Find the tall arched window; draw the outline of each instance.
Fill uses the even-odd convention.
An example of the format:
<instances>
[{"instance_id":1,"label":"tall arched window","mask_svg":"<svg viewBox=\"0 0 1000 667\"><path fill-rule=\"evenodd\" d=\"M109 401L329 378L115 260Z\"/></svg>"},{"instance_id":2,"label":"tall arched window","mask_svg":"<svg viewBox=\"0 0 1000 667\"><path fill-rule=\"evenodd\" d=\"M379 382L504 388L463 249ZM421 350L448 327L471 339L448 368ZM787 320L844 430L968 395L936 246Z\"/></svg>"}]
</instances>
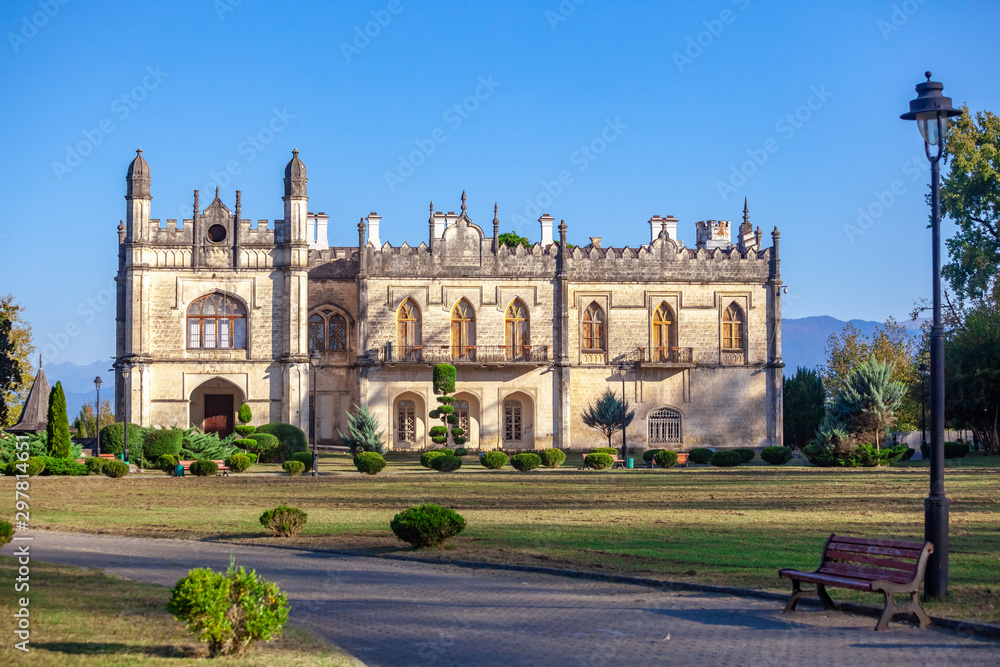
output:
<instances>
[{"instance_id":1,"label":"tall arched window","mask_svg":"<svg viewBox=\"0 0 1000 667\"><path fill-rule=\"evenodd\" d=\"M323 351L327 350L334 351L343 351L347 349L347 320L342 314L330 308L325 308L310 315L308 322L309 342L309 349Z\"/></svg>"},{"instance_id":2,"label":"tall arched window","mask_svg":"<svg viewBox=\"0 0 1000 667\"><path fill-rule=\"evenodd\" d=\"M401 443L414 443L416 440L416 422L415 405L414 401L408 400L400 400L397 405L397 441Z\"/></svg>"},{"instance_id":3,"label":"tall arched window","mask_svg":"<svg viewBox=\"0 0 1000 667\"><path fill-rule=\"evenodd\" d=\"M340 313L334 313L329 320L329 349L333 351L342 351L347 349L347 321Z\"/></svg>"},{"instance_id":4,"label":"tall arched window","mask_svg":"<svg viewBox=\"0 0 1000 667\"><path fill-rule=\"evenodd\" d=\"M521 443L523 435L523 430L522 407L521 402L517 400L508 400L504 402L504 445L516 445Z\"/></svg>"},{"instance_id":5,"label":"tall arched window","mask_svg":"<svg viewBox=\"0 0 1000 667\"><path fill-rule=\"evenodd\" d=\"M310 350L321 350L325 348L324 344L325 338L325 320L320 314L314 314L309 317L308 324L308 337Z\"/></svg>"},{"instance_id":6,"label":"tall arched window","mask_svg":"<svg viewBox=\"0 0 1000 667\"><path fill-rule=\"evenodd\" d=\"M745 321L742 309L736 303L732 303L725 311L723 315L723 350L731 352L742 352L745 348Z\"/></svg>"},{"instance_id":7,"label":"tall arched window","mask_svg":"<svg viewBox=\"0 0 1000 667\"><path fill-rule=\"evenodd\" d=\"M219 293L213 293L201 297L192 302L187 311L187 348L192 349L206 349L225 348L242 349L246 347L246 310L239 301Z\"/></svg>"},{"instance_id":8,"label":"tall arched window","mask_svg":"<svg viewBox=\"0 0 1000 667\"><path fill-rule=\"evenodd\" d=\"M529 321L527 308L520 299L515 299L508 308L505 315L505 337L506 357L510 360L520 359L524 357L530 352Z\"/></svg>"},{"instance_id":9,"label":"tall arched window","mask_svg":"<svg viewBox=\"0 0 1000 667\"><path fill-rule=\"evenodd\" d=\"M675 344L675 321L672 309L664 302L655 310L652 321L653 339L652 361L669 361L673 359L673 348Z\"/></svg>"},{"instance_id":10,"label":"tall arched window","mask_svg":"<svg viewBox=\"0 0 1000 667\"><path fill-rule=\"evenodd\" d=\"M469 406L468 401L462 400L456 400L453 405L455 410L454 413L457 420L456 426L464 430L466 439L470 437L470 429Z\"/></svg>"},{"instance_id":11,"label":"tall arched window","mask_svg":"<svg viewBox=\"0 0 1000 667\"><path fill-rule=\"evenodd\" d=\"M475 359L476 336L475 331L475 314L470 303L464 297L453 308L451 316L451 334L452 358L461 359Z\"/></svg>"},{"instance_id":12,"label":"tall arched window","mask_svg":"<svg viewBox=\"0 0 1000 667\"><path fill-rule=\"evenodd\" d=\"M584 312L582 333L583 335L583 351L595 351L606 352L606 336L605 317L603 309L594 301Z\"/></svg>"},{"instance_id":13,"label":"tall arched window","mask_svg":"<svg viewBox=\"0 0 1000 667\"><path fill-rule=\"evenodd\" d=\"M400 358L405 359L411 357L419 358L421 350L421 319L420 312L415 302L411 299L406 299L400 306L397 312L397 345Z\"/></svg>"},{"instance_id":14,"label":"tall arched window","mask_svg":"<svg viewBox=\"0 0 1000 667\"><path fill-rule=\"evenodd\" d=\"M679 412L670 408L661 408L652 412L648 418L649 430L649 444L676 443L682 443L681 416Z\"/></svg>"}]
</instances>

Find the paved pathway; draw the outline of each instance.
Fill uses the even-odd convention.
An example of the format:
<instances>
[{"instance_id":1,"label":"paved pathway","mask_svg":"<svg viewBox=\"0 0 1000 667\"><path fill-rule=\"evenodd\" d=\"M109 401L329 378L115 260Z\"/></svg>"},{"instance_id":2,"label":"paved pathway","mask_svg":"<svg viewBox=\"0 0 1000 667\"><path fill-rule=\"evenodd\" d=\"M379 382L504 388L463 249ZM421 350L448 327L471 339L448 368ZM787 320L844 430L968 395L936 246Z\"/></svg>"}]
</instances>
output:
<instances>
[{"instance_id":1,"label":"paved pathway","mask_svg":"<svg viewBox=\"0 0 1000 667\"><path fill-rule=\"evenodd\" d=\"M129 538L59 533L36 533L32 554L36 559L85 567L101 567L111 574L163 585L172 585L193 566L226 568L231 551L238 562L279 583L289 596L295 623L338 644L371 666L471 666L738 665L1000 665L1000 644L934 629L920 630L896 622L888 633L873 632L874 619L841 613L805 610L786 618L779 603L718 595L666 592L634 586L496 570L483 570L372 558L320 554L304 551L161 539Z\"/></svg>"}]
</instances>

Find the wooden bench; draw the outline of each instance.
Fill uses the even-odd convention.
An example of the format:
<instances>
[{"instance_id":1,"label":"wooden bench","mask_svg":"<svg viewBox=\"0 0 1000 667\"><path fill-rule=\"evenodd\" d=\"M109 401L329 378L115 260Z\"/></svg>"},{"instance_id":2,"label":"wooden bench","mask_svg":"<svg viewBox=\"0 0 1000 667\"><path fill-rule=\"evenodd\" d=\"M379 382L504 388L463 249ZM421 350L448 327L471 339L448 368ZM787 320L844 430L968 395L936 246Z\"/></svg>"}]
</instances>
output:
<instances>
[{"instance_id":1,"label":"wooden bench","mask_svg":"<svg viewBox=\"0 0 1000 667\"><path fill-rule=\"evenodd\" d=\"M676 465L682 467L688 467L688 463L689 453L682 453L678 452ZM647 462L647 468L652 468L656 465L654 459Z\"/></svg>"},{"instance_id":2,"label":"wooden bench","mask_svg":"<svg viewBox=\"0 0 1000 667\"><path fill-rule=\"evenodd\" d=\"M218 468L216 475L229 476L229 472L230 468L225 464L223 460L213 460L213 462L217 464ZM185 473L190 472L190 467L196 460L186 460L184 461L179 461L178 464L182 465Z\"/></svg>"},{"instance_id":3,"label":"wooden bench","mask_svg":"<svg viewBox=\"0 0 1000 667\"><path fill-rule=\"evenodd\" d=\"M819 598L826 609L835 609L834 603L825 590L828 586L883 593L885 601L883 611L875 627L878 632L886 630L889 622L896 614L913 613L922 629L932 622L920 605L918 591L929 555L934 551L932 543L868 538L831 534L825 545L820 566L815 572L806 572L790 569L779 569L779 576L792 580L793 591L784 611L788 613L793 612L800 598L814 595ZM902 603L895 601L896 594L909 594L909 600ZM815 591L801 589L801 582L816 584Z\"/></svg>"}]
</instances>

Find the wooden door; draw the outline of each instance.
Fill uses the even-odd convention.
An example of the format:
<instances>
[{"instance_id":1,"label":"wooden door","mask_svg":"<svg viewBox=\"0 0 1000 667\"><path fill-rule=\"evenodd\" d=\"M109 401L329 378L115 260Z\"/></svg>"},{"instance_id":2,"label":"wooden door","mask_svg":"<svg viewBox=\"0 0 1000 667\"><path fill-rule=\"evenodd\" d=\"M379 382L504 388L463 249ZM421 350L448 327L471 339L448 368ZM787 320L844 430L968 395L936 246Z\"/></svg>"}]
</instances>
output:
<instances>
[{"instance_id":1,"label":"wooden door","mask_svg":"<svg viewBox=\"0 0 1000 667\"><path fill-rule=\"evenodd\" d=\"M232 395L220 395L206 394L204 398L205 408L205 417L202 430L206 433L217 433L220 438L228 436L233 430L234 402Z\"/></svg>"}]
</instances>

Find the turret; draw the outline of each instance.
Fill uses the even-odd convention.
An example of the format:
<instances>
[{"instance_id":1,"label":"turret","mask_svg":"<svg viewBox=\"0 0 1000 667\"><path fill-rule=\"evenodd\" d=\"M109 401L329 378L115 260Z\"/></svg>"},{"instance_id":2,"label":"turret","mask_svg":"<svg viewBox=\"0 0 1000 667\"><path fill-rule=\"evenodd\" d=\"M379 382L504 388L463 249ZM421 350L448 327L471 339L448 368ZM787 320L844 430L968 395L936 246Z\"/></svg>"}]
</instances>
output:
<instances>
[{"instance_id":1,"label":"turret","mask_svg":"<svg viewBox=\"0 0 1000 667\"><path fill-rule=\"evenodd\" d=\"M284 242L292 244L308 244L307 223L308 216L307 207L308 198L306 170L305 166L298 156L298 150L293 148L293 157L286 166L284 174Z\"/></svg>"},{"instance_id":2,"label":"turret","mask_svg":"<svg viewBox=\"0 0 1000 667\"><path fill-rule=\"evenodd\" d=\"M129 166L126 177L127 191L125 198L127 202L126 215L126 241L134 243L148 242L150 236L149 223L150 219L151 189L151 182L149 165L143 157L141 147L136 152L136 156Z\"/></svg>"}]
</instances>

